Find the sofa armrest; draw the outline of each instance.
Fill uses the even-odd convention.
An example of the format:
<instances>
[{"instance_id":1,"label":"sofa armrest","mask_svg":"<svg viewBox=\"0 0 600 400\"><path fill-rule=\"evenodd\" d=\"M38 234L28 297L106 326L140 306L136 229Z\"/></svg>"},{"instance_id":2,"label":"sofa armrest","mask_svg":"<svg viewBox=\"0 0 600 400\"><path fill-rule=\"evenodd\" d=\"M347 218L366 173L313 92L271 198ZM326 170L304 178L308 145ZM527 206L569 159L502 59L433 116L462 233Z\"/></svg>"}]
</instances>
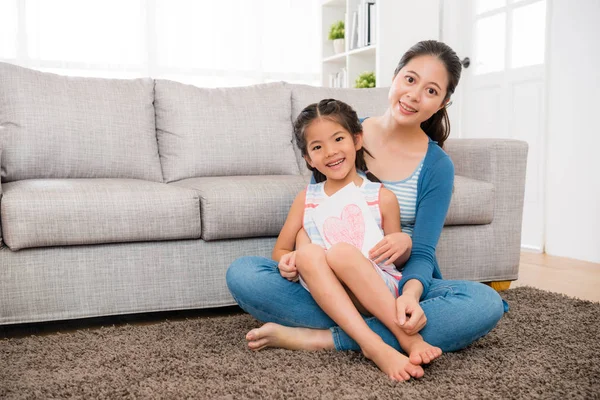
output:
<instances>
[{"instance_id":1,"label":"sofa armrest","mask_svg":"<svg viewBox=\"0 0 600 400\"><path fill-rule=\"evenodd\" d=\"M448 139L444 147L455 165L455 174L491 183L494 187L494 214L491 226L493 243L489 252L490 262L486 269L493 269L481 274L500 280L517 279L521 245L521 235L528 147L525 141L506 139Z\"/></svg>"},{"instance_id":2,"label":"sofa armrest","mask_svg":"<svg viewBox=\"0 0 600 400\"><path fill-rule=\"evenodd\" d=\"M2 193L2 189L1 170L1 164L2 166L1 160L2 152L2 148L0 148L0 211L1 209ZM1 214L0 216L0 248L4 247L2 231L2 227Z\"/></svg>"}]
</instances>

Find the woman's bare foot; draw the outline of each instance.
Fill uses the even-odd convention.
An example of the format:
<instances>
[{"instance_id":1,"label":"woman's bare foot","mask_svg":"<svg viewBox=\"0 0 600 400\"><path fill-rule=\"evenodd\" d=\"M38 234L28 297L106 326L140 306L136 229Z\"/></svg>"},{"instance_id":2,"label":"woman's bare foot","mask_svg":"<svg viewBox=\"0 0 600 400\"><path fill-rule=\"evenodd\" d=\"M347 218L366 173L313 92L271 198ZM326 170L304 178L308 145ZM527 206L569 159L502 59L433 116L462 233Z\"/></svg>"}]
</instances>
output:
<instances>
[{"instance_id":1,"label":"woman's bare foot","mask_svg":"<svg viewBox=\"0 0 600 400\"><path fill-rule=\"evenodd\" d=\"M399 352L382 341L380 342L369 346L369 349L363 348L363 354L370 359L387 375L393 380L400 381L404 381L408 380L412 377L419 378L424 375L424 371L420 365L416 365L410 362L409 358Z\"/></svg>"},{"instance_id":2,"label":"woman's bare foot","mask_svg":"<svg viewBox=\"0 0 600 400\"><path fill-rule=\"evenodd\" d=\"M409 354L409 359L411 363L418 365L423 364L427 364L437 358L441 356L442 350L438 347L433 346L429 344L423 340L420 334L410 335L409 342L402 346L405 351Z\"/></svg>"},{"instance_id":3,"label":"woman's bare foot","mask_svg":"<svg viewBox=\"0 0 600 400\"><path fill-rule=\"evenodd\" d=\"M267 347L283 348L293 350L318 350L329 349L331 350L335 348L331 331L305 328L296 328L288 327L273 323L267 323L259 328L249 331L246 336L248 343L248 347L253 350L260 350Z\"/></svg>"}]
</instances>

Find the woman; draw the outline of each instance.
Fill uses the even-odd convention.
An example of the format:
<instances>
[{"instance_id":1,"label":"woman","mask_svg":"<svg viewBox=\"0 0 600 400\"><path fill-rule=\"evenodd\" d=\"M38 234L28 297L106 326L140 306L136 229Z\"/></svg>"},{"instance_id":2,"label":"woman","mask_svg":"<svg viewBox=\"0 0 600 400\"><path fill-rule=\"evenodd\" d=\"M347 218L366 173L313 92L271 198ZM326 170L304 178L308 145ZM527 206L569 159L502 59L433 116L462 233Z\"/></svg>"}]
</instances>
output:
<instances>
[{"instance_id":1,"label":"woman","mask_svg":"<svg viewBox=\"0 0 600 400\"><path fill-rule=\"evenodd\" d=\"M435 251L451 199L454 177L453 163L441 147L450 133L446 108L460 78L461 65L456 53L442 42L424 41L418 43L406 52L397 66L388 96L389 106L383 115L364 119L363 124L364 146L372 156L366 158L368 170L397 195L400 206L402 232L388 235L371 252L372 259L377 261L390 255L390 249L410 251L410 257L403 270L399 288L401 294L396 301L399 326L409 335L419 333L426 342L447 352L461 349L488 333L503 316L504 306L500 296L486 285L477 282L443 280L435 256ZM322 311L312 297L296 280L298 272L284 255L279 262L260 257L242 257L231 265L227 273L227 284L234 298L243 309L266 324L246 334L249 348L257 350L267 347L315 350L319 349L360 350L359 346ZM402 350L395 336L375 317L365 319L370 328L392 347ZM410 362L427 363L428 359L414 360Z\"/></svg>"}]
</instances>

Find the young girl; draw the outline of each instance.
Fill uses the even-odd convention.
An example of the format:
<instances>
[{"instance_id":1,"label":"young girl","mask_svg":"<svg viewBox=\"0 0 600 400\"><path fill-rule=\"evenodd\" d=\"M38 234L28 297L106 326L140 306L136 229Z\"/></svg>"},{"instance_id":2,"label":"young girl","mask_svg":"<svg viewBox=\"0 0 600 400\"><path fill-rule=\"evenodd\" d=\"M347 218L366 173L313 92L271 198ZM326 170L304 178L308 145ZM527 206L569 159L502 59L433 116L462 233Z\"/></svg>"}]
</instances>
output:
<instances>
[{"instance_id":1,"label":"young girl","mask_svg":"<svg viewBox=\"0 0 600 400\"><path fill-rule=\"evenodd\" d=\"M408 358L384 342L365 322L359 310L374 315L393 332L403 349L409 354L416 352L431 360L441 355L441 350L426 343L419 334L408 335L398 326L395 300L398 295L398 283L402 275L394 266L401 266L409 257L410 251L393 243L387 244L381 255L374 260L366 259L358 248L346 243L336 243L327 251L311 217L311 212L322 201L350 183L360 188L385 235L400 231L400 212L396 196L379 183L371 182L357 170L366 170L362 142L362 128L355 111L345 103L330 98L308 106L301 112L294 125L295 139L309 168L313 171L317 184L311 184L296 197L273 250L272 258L288 269L295 266L303 282L321 308L349 335L358 343L365 356L375 362L381 370L394 380L405 380L424 375L421 366L411 363Z\"/></svg>"}]
</instances>

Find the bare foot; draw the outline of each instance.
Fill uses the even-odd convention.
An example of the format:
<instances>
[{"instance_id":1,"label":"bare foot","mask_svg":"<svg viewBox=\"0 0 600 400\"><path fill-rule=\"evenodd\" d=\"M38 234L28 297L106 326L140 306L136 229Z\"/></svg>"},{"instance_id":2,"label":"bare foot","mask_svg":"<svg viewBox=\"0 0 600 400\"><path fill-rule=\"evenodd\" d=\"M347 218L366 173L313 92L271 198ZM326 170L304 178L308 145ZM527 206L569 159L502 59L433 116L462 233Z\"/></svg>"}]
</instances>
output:
<instances>
[{"instance_id":1,"label":"bare foot","mask_svg":"<svg viewBox=\"0 0 600 400\"><path fill-rule=\"evenodd\" d=\"M303 328L292 328L269 322L259 328L249 331L246 336L248 343L248 347L253 350L260 350L267 347L283 348L293 350L312 350L335 349L332 335L329 330L322 330Z\"/></svg>"},{"instance_id":2,"label":"bare foot","mask_svg":"<svg viewBox=\"0 0 600 400\"><path fill-rule=\"evenodd\" d=\"M368 347L370 349L363 349L363 354L370 359L387 375L393 380L400 381L408 380L412 377L419 378L424 375L424 371L420 365L416 365L410 362L409 358L399 352L392 347L381 341L381 342Z\"/></svg>"},{"instance_id":3,"label":"bare foot","mask_svg":"<svg viewBox=\"0 0 600 400\"><path fill-rule=\"evenodd\" d=\"M406 351L409 355L409 359L411 363L418 365L423 364L427 364L437 358L441 356L442 350L438 347L433 346L424 341L421 335L416 334L410 336L409 342L402 346Z\"/></svg>"}]
</instances>

